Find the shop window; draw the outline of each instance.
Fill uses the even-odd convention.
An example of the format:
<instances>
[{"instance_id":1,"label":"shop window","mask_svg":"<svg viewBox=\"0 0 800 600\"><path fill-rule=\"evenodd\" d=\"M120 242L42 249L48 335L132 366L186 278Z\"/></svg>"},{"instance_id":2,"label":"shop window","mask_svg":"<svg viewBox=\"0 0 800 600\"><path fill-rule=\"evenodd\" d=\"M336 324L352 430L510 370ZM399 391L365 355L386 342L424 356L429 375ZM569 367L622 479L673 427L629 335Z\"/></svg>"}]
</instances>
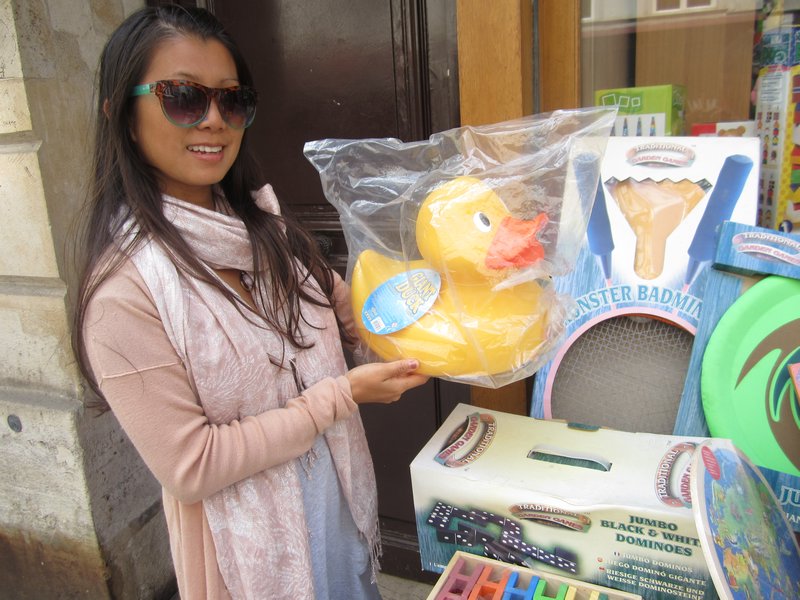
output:
<instances>
[{"instance_id":1,"label":"shop window","mask_svg":"<svg viewBox=\"0 0 800 600\"><path fill-rule=\"evenodd\" d=\"M715 8L716 4L716 0L655 0L654 13L691 9L708 9Z\"/></svg>"}]
</instances>

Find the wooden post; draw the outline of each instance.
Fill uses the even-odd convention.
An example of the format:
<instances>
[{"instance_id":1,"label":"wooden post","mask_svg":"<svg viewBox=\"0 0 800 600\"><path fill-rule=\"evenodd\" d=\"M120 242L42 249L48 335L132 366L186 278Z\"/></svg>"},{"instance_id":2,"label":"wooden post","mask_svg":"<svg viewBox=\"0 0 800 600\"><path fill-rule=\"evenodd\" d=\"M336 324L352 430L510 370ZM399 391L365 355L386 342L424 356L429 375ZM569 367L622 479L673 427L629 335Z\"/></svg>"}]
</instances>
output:
<instances>
[{"instance_id":1,"label":"wooden post","mask_svg":"<svg viewBox=\"0 0 800 600\"><path fill-rule=\"evenodd\" d=\"M533 18L530 0L457 0L457 26L461 125L479 125L515 119L533 112Z\"/></svg>"},{"instance_id":2,"label":"wooden post","mask_svg":"<svg viewBox=\"0 0 800 600\"><path fill-rule=\"evenodd\" d=\"M457 0L457 26L461 125L483 125L517 118L533 113L533 18L530 0ZM517 414L527 414L527 387L524 379L499 389L492 389L473 387L471 391L471 404Z\"/></svg>"},{"instance_id":3,"label":"wooden post","mask_svg":"<svg viewBox=\"0 0 800 600\"><path fill-rule=\"evenodd\" d=\"M546 112L561 109L579 108L581 103L580 41L581 37L580 14L580 0L538 0L538 23L539 45L538 57L539 73L539 111Z\"/></svg>"}]
</instances>

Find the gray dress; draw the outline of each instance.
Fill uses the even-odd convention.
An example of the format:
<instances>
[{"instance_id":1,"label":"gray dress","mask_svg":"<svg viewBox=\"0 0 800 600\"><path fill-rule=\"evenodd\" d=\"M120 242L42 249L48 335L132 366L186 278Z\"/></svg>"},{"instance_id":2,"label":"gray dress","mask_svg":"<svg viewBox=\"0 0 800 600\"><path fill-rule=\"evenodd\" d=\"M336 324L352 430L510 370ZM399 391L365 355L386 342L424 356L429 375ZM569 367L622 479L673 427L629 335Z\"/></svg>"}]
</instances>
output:
<instances>
[{"instance_id":1,"label":"gray dress","mask_svg":"<svg viewBox=\"0 0 800 600\"><path fill-rule=\"evenodd\" d=\"M304 458L296 459L302 462L300 475L311 553L311 562L314 580L315 600L381 600L376 583L371 583L370 550L367 543L356 527L342 492L325 437L319 434L309 454L314 457L309 462Z\"/></svg>"}]
</instances>

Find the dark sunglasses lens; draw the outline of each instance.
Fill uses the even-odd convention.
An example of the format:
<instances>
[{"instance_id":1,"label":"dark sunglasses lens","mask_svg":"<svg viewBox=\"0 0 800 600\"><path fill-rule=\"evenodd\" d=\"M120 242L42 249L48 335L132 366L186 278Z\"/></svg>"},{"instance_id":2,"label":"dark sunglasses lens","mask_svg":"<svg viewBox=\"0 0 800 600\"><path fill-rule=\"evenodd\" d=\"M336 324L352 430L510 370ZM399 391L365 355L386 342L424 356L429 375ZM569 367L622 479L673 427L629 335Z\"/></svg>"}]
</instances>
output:
<instances>
[{"instance_id":1,"label":"dark sunglasses lens","mask_svg":"<svg viewBox=\"0 0 800 600\"><path fill-rule=\"evenodd\" d=\"M162 103L165 114L173 123L183 126L189 126L197 124L205 117L209 104L209 99L203 90L192 86L176 84L169 84L164 87L162 98Z\"/></svg>"},{"instance_id":2,"label":"dark sunglasses lens","mask_svg":"<svg viewBox=\"0 0 800 600\"><path fill-rule=\"evenodd\" d=\"M256 109L256 97L252 90L246 89L240 89L236 90L227 90L220 94L220 111L223 117L230 127L240 129L248 127L252 122L254 118Z\"/></svg>"}]
</instances>

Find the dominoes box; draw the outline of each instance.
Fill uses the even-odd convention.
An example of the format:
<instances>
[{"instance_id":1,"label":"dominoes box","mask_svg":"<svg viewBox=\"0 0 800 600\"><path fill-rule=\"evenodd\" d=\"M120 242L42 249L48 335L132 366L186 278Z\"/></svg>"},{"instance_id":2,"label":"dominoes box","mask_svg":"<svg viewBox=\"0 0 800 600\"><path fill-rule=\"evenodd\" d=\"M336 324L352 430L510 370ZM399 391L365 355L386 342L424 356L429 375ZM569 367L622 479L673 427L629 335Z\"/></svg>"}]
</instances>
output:
<instances>
[{"instance_id":1,"label":"dominoes box","mask_svg":"<svg viewBox=\"0 0 800 600\"><path fill-rule=\"evenodd\" d=\"M459 404L412 462L411 473L422 568L441 573L458 550L591 583L662 600L714 597L714 588L700 544L691 504L689 465L700 438L620 432L608 429L579 427L558 421L547 421Z\"/></svg>"}]
</instances>

